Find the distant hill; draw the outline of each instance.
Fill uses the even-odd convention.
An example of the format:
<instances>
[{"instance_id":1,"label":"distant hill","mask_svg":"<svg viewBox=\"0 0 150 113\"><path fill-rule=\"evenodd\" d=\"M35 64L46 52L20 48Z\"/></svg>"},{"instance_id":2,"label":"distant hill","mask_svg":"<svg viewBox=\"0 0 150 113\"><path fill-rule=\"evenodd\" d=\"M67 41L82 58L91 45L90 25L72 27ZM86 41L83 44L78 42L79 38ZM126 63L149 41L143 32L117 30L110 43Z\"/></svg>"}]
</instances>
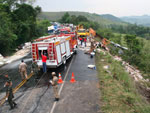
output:
<instances>
[{"instance_id":1,"label":"distant hill","mask_svg":"<svg viewBox=\"0 0 150 113\"><path fill-rule=\"evenodd\" d=\"M120 19L126 22L128 22L132 24L136 24L135 23L138 25L149 26L150 28L150 16L148 15L145 15L141 16L133 16L121 17Z\"/></svg>"},{"instance_id":2,"label":"distant hill","mask_svg":"<svg viewBox=\"0 0 150 113\"><path fill-rule=\"evenodd\" d=\"M88 18L89 20L97 22L101 25L106 26L113 24L127 24L123 22L119 19L118 18L111 15L112 16L108 15L110 16L103 15L99 15L94 13L83 12L71 11L73 12L68 12L70 15L75 15L77 16L82 15ZM39 19L47 19L53 21L58 21L66 12L43 12L39 15ZM107 17L112 17L110 18L105 18Z\"/></svg>"},{"instance_id":3,"label":"distant hill","mask_svg":"<svg viewBox=\"0 0 150 113\"><path fill-rule=\"evenodd\" d=\"M104 15L99 15L102 17L106 19L110 20L114 22L123 22L121 19L110 14L102 14Z\"/></svg>"}]
</instances>

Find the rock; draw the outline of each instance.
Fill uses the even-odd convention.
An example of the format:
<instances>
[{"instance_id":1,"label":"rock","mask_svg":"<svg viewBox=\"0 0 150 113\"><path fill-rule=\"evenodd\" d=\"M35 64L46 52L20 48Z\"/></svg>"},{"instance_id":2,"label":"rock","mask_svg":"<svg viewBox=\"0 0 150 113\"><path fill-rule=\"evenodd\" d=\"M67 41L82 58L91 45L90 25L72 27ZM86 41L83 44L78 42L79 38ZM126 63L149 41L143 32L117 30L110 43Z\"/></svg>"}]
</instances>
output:
<instances>
[{"instance_id":1,"label":"rock","mask_svg":"<svg viewBox=\"0 0 150 113\"><path fill-rule=\"evenodd\" d=\"M95 50L99 53L101 52L101 49L100 50L99 48Z\"/></svg>"},{"instance_id":2,"label":"rock","mask_svg":"<svg viewBox=\"0 0 150 113\"><path fill-rule=\"evenodd\" d=\"M107 65L102 67L105 69L109 69L109 66Z\"/></svg>"},{"instance_id":3,"label":"rock","mask_svg":"<svg viewBox=\"0 0 150 113\"><path fill-rule=\"evenodd\" d=\"M0 66L4 65L4 62L0 62Z\"/></svg>"},{"instance_id":4,"label":"rock","mask_svg":"<svg viewBox=\"0 0 150 113\"><path fill-rule=\"evenodd\" d=\"M0 61L4 59L4 58L0 53Z\"/></svg>"},{"instance_id":5,"label":"rock","mask_svg":"<svg viewBox=\"0 0 150 113\"><path fill-rule=\"evenodd\" d=\"M122 61L121 57L115 56L114 59L118 61Z\"/></svg>"},{"instance_id":6,"label":"rock","mask_svg":"<svg viewBox=\"0 0 150 113\"><path fill-rule=\"evenodd\" d=\"M102 63L104 60L105 59L101 59Z\"/></svg>"}]
</instances>

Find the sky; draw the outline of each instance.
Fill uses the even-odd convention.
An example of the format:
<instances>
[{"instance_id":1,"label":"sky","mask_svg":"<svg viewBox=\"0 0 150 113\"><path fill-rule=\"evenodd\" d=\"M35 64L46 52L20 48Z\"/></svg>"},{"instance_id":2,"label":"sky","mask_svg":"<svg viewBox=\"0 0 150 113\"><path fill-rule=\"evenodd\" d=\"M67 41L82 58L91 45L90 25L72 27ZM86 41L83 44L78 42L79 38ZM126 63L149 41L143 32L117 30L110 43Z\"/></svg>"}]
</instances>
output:
<instances>
[{"instance_id":1,"label":"sky","mask_svg":"<svg viewBox=\"0 0 150 113\"><path fill-rule=\"evenodd\" d=\"M38 6L42 7L42 11L50 12L65 11L81 11L93 13L102 14L111 14L118 17L127 16L137 16L146 15L144 14L150 15L150 0L36 0L36 3L35 1L34 6L40 5Z\"/></svg>"}]
</instances>

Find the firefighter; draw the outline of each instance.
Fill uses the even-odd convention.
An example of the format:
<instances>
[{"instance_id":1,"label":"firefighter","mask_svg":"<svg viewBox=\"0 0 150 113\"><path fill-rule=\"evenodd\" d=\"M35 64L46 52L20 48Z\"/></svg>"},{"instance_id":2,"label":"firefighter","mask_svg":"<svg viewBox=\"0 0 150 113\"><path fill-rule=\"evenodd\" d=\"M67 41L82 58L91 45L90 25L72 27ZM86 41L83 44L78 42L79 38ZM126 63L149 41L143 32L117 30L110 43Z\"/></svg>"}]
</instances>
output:
<instances>
[{"instance_id":1,"label":"firefighter","mask_svg":"<svg viewBox=\"0 0 150 113\"><path fill-rule=\"evenodd\" d=\"M17 105L13 100L14 97L11 84L10 81L8 81L6 82L7 90L6 97L8 97L8 102L10 106L10 110L13 110L11 109L15 108L16 104Z\"/></svg>"},{"instance_id":2,"label":"firefighter","mask_svg":"<svg viewBox=\"0 0 150 113\"><path fill-rule=\"evenodd\" d=\"M87 38L84 38L84 43L86 48L86 46Z\"/></svg>"},{"instance_id":3,"label":"firefighter","mask_svg":"<svg viewBox=\"0 0 150 113\"><path fill-rule=\"evenodd\" d=\"M12 86L12 82L9 76L8 75L7 73L5 76L5 82L4 87L6 87L6 82L9 81L10 81L10 85Z\"/></svg>"},{"instance_id":4,"label":"firefighter","mask_svg":"<svg viewBox=\"0 0 150 113\"><path fill-rule=\"evenodd\" d=\"M80 39L81 45L82 47L83 39L82 37L78 38Z\"/></svg>"},{"instance_id":5,"label":"firefighter","mask_svg":"<svg viewBox=\"0 0 150 113\"><path fill-rule=\"evenodd\" d=\"M54 95L55 97L55 101L59 101L58 88L57 83L58 85L57 81L58 83L58 77L57 77L55 72L52 72L52 78L53 76L52 81L49 82L52 84L53 88Z\"/></svg>"},{"instance_id":6,"label":"firefighter","mask_svg":"<svg viewBox=\"0 0 150 113\"><path fill-rule=\"evenodd\" d=\"M39 76L38 77L38 72L40 68L39 67L37 64L37 63L34 58L31 68L31 72L33 72L36 77L37 80Z\"/></svg>"},{"instance_id":7,"label":"firefighter","mask_svg":"<svg viewBox=\"0 0 150 113\"><path fill-rule=\"evenodd\" d=\"M22 60L20 65L19 66L19 71L21 75L22 80L24 80L24 75L26 78L27 79L28 79L27 74L27 66L25 62L24 64L24 60Z\"/></svg>"},{"instance_id":8,"label":"firefighter","mask_svg":"<svg viewBox=\"0 0 150 113\"><path fill-rule=\"evenodd\" d=\"M47 71L46 63L47 57L45 52L43 56L43 49L41 53L42 58L43 68L43 72L46 73Z\"/></svg>"},{"instance_id":9,"label":"firefighter","mask_svg":"<svg viewBox=\"0 0 150 113\"><path fill-rule=\"evenodd\" d=\"M8 88L6 86L8 80L10 82L10 86L12 86L12 82L9 76L8 75L7 73L5 76L5 82L4 87ZM7 89L6 91L6 96L7 94ZM7 100L8 100L7 96L6 99Z\"/></svg>"}]
</instances>

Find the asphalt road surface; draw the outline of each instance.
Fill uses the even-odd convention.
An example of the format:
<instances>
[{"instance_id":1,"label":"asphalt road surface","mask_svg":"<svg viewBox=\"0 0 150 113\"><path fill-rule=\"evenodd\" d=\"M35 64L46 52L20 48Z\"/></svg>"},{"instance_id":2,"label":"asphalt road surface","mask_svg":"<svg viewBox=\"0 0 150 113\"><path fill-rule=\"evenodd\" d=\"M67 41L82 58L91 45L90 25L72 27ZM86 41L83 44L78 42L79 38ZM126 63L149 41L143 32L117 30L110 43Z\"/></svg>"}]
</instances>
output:
<instances>
[{"instance_id":1,"label":"asphalt road surface","mask_svg":"<svg viewBox=\"0 0 150 113\"><path fill-rule=\"evenodd\" d=\"M4 105L0 107L0 113L98 113L100 109L99 104L100 100L99 99L100 95L98 79L96 74L97 74L96 70L90 69L87 68L87 65L91 64L95 64L95 58L91 59L89 55L84 54L84 51L78 49L78 53L68 60L66 66L62 66L57 69L53 69L49 70L47 74L43 75L42 73L40 81L35 81L35 77L34 76L18 91L15 95L15 100L17 104L17 108L14 109L10 111L9 110L10 107L6 101ZM59 88L60 100L56 103L54 100L53 90L51 86L48 87L48 82L51 77L50 73L53 71L56 71L57 75L60 72L64 81L64 83L63 84L59 84ZM18 72L18 66L20 62L20 60L18 60L8 65L4 66L0 69L0 72L8 71L8 73L11 77L13 81L13 87L15 87L21 80L20 76ZM28 64L29 69L28 74L30 71L31 59L30 57L32 56L28 56L24 58L26 63ZM76 81L75 83L70 83L72 72L74 72L75 77ZM5 94L5 89L2 89L0 93L0 98L2 98ZM0 85L1 89L3 87L2 78L0 78L1 80Z\"/></svg>"}]
</instances>

